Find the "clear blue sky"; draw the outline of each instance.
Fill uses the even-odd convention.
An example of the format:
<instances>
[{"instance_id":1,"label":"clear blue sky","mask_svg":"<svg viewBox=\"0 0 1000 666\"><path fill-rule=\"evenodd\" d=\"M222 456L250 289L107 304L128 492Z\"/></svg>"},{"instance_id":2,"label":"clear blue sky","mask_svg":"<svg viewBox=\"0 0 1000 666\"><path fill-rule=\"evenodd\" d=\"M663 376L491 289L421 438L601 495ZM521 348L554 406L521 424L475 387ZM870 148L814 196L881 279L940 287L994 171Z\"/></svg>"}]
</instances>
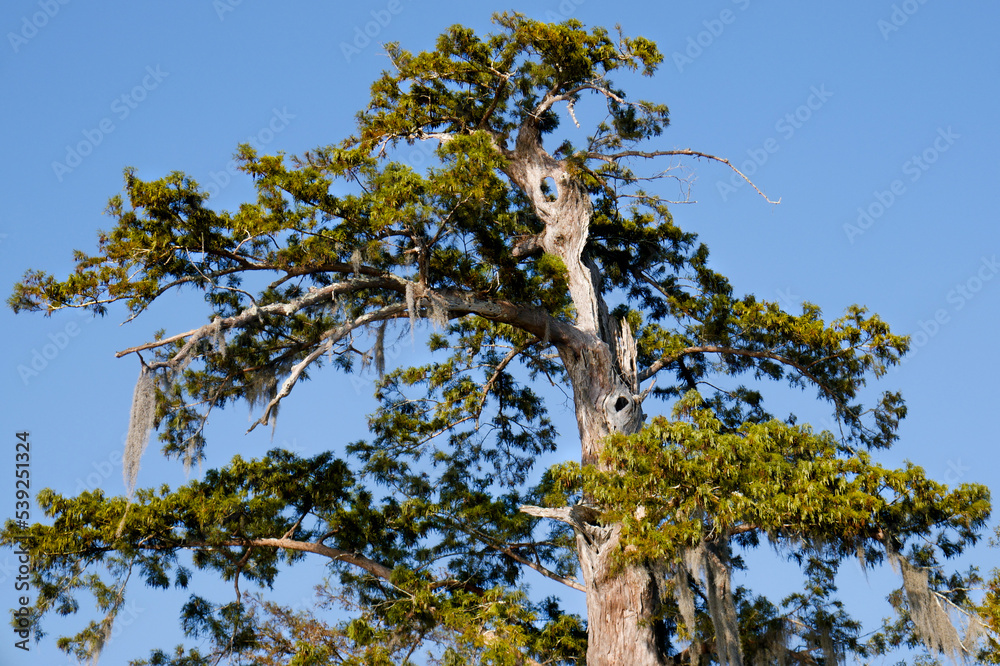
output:
<instances>
[{"instance_id":1,"label":"clear blue sky","mask_svg":"<svg viewBox=\"0 0 1000 666\"><path fill-rule=\"evenodd\" d=\"M308 1L290 3L7 0L0 11L0 67L3 82L0 235L0 282L7 291L29 266L64 275L71 267L71 250L94 250L97 229L111 226L103 206L121 187L123 166L150 180L177 169L218 190L214 205L231 208L248 195L247 181L226 172L237 143L250 140L262 151L295 154L345 137L374 77L388 64L379 43L398 40L413 51L428 47L442 28L457 22L488 31L491 12L512 8L540 19L568 16L655 39L666 57L658 75L631 94L669 104L673 122L661 145L710 152L741 163L778 206L771 206L745 186L732 187L727 170L710 162L689 162L693 204L673 207L677 221L709 243L716 266L738 289L797 308L802 299L817 303L831 319L852 303L865 304L915 340L912 358L877 388L902 390L910 407L899 447L882 457L891 464L910 458L942 482L975 481L1000 489L995 421L1000 350L995 341L1000 325L1000 231L996 213L1000 55L995 35L1000 5L926 0L807 3L722 0L666 3L581 0L499 3L418 2L407 0L343 3ZM121 493L120 454L136 372L135 358L116 360L113 352L147 340L155 329L184 330L204 320L197 299L171 298L125 327L120 308L98 322L69 312L47 317L2 312L3 433L30 430L33 440L33 485L70 493L95 486ZM297 390L285 404L272 442L310 454L363 436L369 386L328 374ZM178 642L176 614L182 597L146 594L136 587L133 618L108 646L104 663L114 664ZM273 445L266 431L245 436L246 413L214 416L209 433L208 465L222 464L236 452L257 456ZM162 461L153 444L138 483L179 485L186 480L180 465ZM2 664L67 663L48 640L26 659L6 633L0 649ZM844 583L850 602L881 598L887 589L876 578ZM0 607L13 605L12 555L0 551ZM289 577L276 594L288 602L308 598L313 579ZM0 516L13 510L13 473L0 474ZM325 423L307 414L319 401L336 406ZM575 425L565 416L568 457L575 457ZM998 554L983 547L976 558L989 567ZM13 471L12 446L0 466Z\"/></svg>"}]
</instances>

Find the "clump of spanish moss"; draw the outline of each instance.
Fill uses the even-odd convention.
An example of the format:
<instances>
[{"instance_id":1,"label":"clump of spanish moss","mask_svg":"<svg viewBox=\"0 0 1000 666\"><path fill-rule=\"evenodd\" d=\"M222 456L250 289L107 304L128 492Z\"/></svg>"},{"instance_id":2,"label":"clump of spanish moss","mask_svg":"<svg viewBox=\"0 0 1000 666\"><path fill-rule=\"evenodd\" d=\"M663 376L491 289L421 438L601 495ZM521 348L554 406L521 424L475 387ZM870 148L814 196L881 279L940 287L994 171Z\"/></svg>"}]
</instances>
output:
<instances>
[{"instance_id":1,"label":"clump of spanish moss","mask_svg":"<svg viewBox=\"0 0 1000 666\"><path fill-rule=\"evenodd\" d=\"M787 666L789 653L788 643L789 639L789 633L786 629L785 622L779 622L777 627L766 632L761 638L761 645L754 658L754 666ZM831 661L829 666L833 666L839 662Z\"/></svg>"},{"instance_id":2,"label":"clump of spanish moss","mask_svg":"<svg viewBox=\"0 0 1000 666\"><path fill-rule=\"evenodd\" d=\"M429 317L436 328L443 330L447 328L448 324L450 311L447 303L444 298L435 292L431 292L429 300Z\"/></svg>"},{"instance_id":3,"label":"clump of spanish moss","mask_svg":"<svg viewBox=\"0 0 1000 666\"><path fill-rule=\"evenodd\" d=\"M833 666L842 662L842 651L838 649L833 640L832 631L832 627L827 623L823 623L819 630L819 646L823 653L826 664Z\"/></svg>"},{"instance_id":4,"label":"clump of spanish moss","mask_svg":"<svg viewBox=\"0 0 1000 666\"><path fill-rule=\"evenodd\" d=\"M350 261L352 265L352 269L355 274L360 274L360 270L362 261L362 256L360 248L355 248L351 254Z\"/></svg>"},{"instance_id":5,"label":"clump of spanish moss","mask_svg":"<svg viewBox=\"0 0 1000 666\"><path fill-rule=\"evenodd\" d=\"M937 651L946 655L956 663L960 663L968 652L948 612L943 606L941 599L929 586L929 578L927 569L915 566L903 555L891 548L887 548L887 556L894 570L901 574L907 603L911 618L916 628L916 632L924 642L929 651Z\"/></svg>"},{"instance_id":6,"label":"clump of spanish moss","mask_svg":"<svg viewBox=\"0 0 1000 666\"><path fill-rule=\"evenodd\" d=\"M214 352L219 353L224 359L226 356L227 347L222 325L223 317L217 316L213 321L208 330L210 344Z\"/></svg>"},{"instance_id":7,"label":"clump of spanish moss","mask_svg":"<svg viewBox=\"0 0 1000 666\"><path fill-rule=\"evenodd\" d=\"M129 424L123 457L123 475L126 488L126 495L129 501L132 499L137 481L141 458L148 444L155 420L156 398L155 385L152 371L143 366L138 379L134 391Z\"/></svg>"}]
</instances>

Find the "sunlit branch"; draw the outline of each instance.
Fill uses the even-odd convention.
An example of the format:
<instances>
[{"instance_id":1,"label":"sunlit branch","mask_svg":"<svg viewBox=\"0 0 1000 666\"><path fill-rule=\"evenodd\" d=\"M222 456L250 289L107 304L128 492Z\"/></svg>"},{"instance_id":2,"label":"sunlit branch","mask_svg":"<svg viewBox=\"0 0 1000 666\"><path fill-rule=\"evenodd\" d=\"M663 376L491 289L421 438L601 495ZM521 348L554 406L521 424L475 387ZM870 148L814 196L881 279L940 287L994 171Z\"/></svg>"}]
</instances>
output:
<instances>
[{"instance_id":1,"label":"sunlit branch","mask_svg":"<svg viewBox=\"0 0 1000 666\"><path fill-rule=\"evenodd\" d=\"M313 290L299 298L283 303L275 303L262 306L252 306L233 316L222 318L219 325L223 330L241 327L263 315L274 315L289 316L300 310L330 299L340 293L348 293L365 289L382 287L397 290L402 290L405 283L402 279L391 276L385 276L380 278L367 280L349 280ZM164 346L180 340L193 338L169 361L150 364L151 369L168 366L182 359L192 345L207 334L214 324L213 323L159 340L123 350L116 353L119 358L128 354Z\"/></svg>"},{"instance_id":2,"label":"sunlit branch","mask_svg":"<svg viewBox=\"0 0 1000 666\"><path fill-rule=\"evenodd\" d=\"M291 391L305 369L320 356L328 351L338 342L351 332L368 324L404 315L406 311L406 304L395 304L361 316L353 321L327 331L319 338L322 342L309 354L292 368L290 375L283 384L280 390L268 403L265 407L262 416L246 432L252 431L257 425L267 425L272 411Z\"/></svg>"},{"instance_id":3,"label":"sunlit branch","mask_svg":"<svg viewBox=\"0 0 1000 666\"><path fill-rule=\"evenodd\" d=\"M769 203L774 204L780 203L780 198L775 201L770 200L753 182L728 159L699 151L688 149L677 149L665 151L641 151L631 150L608 154L593 152L587 153L585 157L611 163L617 163L618 160L629 157L637 157L649 159L664 156L689 156L713 160L724 164L735 172Z\"/></svg>"}]
</instances>

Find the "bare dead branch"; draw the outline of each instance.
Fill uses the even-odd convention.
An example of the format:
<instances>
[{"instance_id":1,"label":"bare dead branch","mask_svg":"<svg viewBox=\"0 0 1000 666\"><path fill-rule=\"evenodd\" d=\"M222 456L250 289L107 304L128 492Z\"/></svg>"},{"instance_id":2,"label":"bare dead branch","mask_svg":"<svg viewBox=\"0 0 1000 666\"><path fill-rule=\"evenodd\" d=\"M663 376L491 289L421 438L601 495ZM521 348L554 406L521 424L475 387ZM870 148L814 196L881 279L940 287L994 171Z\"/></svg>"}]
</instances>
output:
<instances>
[{"instance_id":1,"label":"bare dead branch","mask_svg":"<svg viewBox=\"0 0 1000 666\"><path fill-rule=\"evenodd\" d=\"M587 83L568 90L558 95L551 94L558 87L556 86L550 90L539 104L533 109L532 115L537 118L557 102L566 102L572 105L575 101L576 95L585 90L591 90L605 96L619 104L625 104L633 106L638 106L638 104L629 102L602 86L597 85L594 83Z\"/></svg>"},{"instance_id":2,"label":"bare dead branch","mask_svg":"<svg viewBox=\"0 0 1000 666\"><path fill-rule=\"evenodd\" d=\"M336 561L341 561L356 566L369 573L385 580L389 580L392 569L384 565L356 553L352 553L317 543L301 541L285 538L256 538L254 539L236 539L219 543L186 543L183 547L197 548L233 547L244 546L279 548L322 555Z\"/></svg>"},{"instance_id":3,"label":"bare dead branch","mask_svg":"<svg viewBox=\"0 0 1000 666\"><path fill-rule=\"evenodd\" d=\"M262 416L246 432L252 431L258 425L267 425L272 411L290 392L307 366L329 350L349 333L367 324L392 318L403 315L406 311L406 304L394 304L366 314L341 326L326 331L320 338L322 342L308 355L293 367L289 376L283 384L281 389L268 403L265 407Z\"/></svg>"},{"instance_id":4,"label":"bare dead branch","mask_svg":"<svg viewBox=\"0 0 1000 666\"><path fill-rule=\"evenodd\" d=\"M574 580L560 575L543 566L538 562L534 562L517 553L513 548L514 544L502 544L496 541L488 535L458 519L448 515L449 520L458 528L479 539L489 548L505 555L517 562L531 568L546 577L579 591L586 592L586 587ZM520 507L523 512L525 507Z\"/></svg>"},{"instance_id":5,"label":"bare dead branch","mask_svg":"<svg viewBox=\"0 0 1000 666\"><path fill-rule=\"evenodd\" d=\"M519 563L529 567L550 579L561 583L571 588L582 592L586 592L586 587L580 583L572 579L561 576L545 567L530 560L518 554L511 548L504 546L489 544L489 547L502 553Z\"/></svg>"},{"instance_id":6,"label":"bare dead branch","mask_svg":"<svg viewBox=\"0 0 1000 666\"><path fill-rule=\"evenodd\" d=\"M302 309L330 299L340 293L348 293L368 288L379 287L402 291L405 281L394 276L384 276L374 279L358 279L337 283L318 289L286 303L275 303L264 306L252 306L235 315L222 319L219 325L223 330L238 328L263 315L275 315L288 316ZM151 364L150 369L156 369L174 364L184 357L191 346L207 334L215 323L211 323L200 327L156 341L123 350L116 353L116 357L120 358L128 354L164 346L183 339L191 338L185 346L168 361Z\"/></svg>"},{"instance_id":7,"label":"bare dead branch","mask_svg":"<svg viewBox=\"0 0 1000 666\"><path fill-rule=\"evenodd\" d=\"M593 152L588 152L585 156L589 159L594 159L610 163L614 163L621 159L629 157L638 157L648 159L665 156L688 156L713 160L724 164L736 173L770 204L778 204L781 200L772 201L741 171L728 159L699 151L688 149L677 149L665 151L643 151L631 150L608 154Z\"/></svg>"}]
</instances>

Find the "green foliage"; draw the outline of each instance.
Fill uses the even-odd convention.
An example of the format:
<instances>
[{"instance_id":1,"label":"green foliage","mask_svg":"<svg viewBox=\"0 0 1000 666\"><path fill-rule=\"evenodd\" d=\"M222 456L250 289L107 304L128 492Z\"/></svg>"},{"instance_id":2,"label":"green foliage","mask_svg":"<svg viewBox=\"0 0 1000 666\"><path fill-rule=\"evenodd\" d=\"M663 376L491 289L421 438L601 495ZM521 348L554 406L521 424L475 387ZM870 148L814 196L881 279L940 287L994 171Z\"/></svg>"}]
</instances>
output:
<instances>
[{"instance_id":1,"label":"green foliage","mask_svg":"<svg viewBox=\"0 0 1000 666\"><path fill-rule=\"evenodd\" d=\"M953 490L926 477L924 470L909 463L904 469L887 469L873 462L865 451L845 456L833 435L779 421L748 422L731 431L693 390L675 405L673 420L658 416L637 435L615 435L608 440L598 467L566 463L552 469L553 486L568 495L580 494L603 509L601 521L622 526L618 564L672 562L682 567L686 552L703 542L732 539L735 567L742 568L741 551L767 541L783 556L799 565L808 578L803 592L782 600L783 613L763 597L749 597L746 589L737 598L746 655L774 659L773 642L791 619L792 626L816 628L800 639L819 648L824 641L860 656L882 654L902 645L917 649L925 639L912 630L908 598L899 590L891 598L902 618L862 643L857 624L833 596L839 563L856 557L864 568L882 563L886 552L910 541L929 544L912 552L908 559L931 572L931 589L960 614L975 612L969 592L981 581L974 571L944 576L937 552L950 558L975 543L990 514L990 492L980 484L964 484Z\"/></svg>"},{"instance_id":2,"label":"green foliage","mask_svg":"<svg viewBox=\"0 0 1000 666\"><path fill-rule=\"evenodd\" d=\"M599 467L566 463L555 476L560 485L570 491L580 491L604 509L602 520L623 525L626 557L647 560L676 559L682 550L714 534L733 534L749 544L764 536L773 543L792 543L796 549L819 549L843 558L863 551L868 564L883 559L875 547L890 538L904 542L913 537L932 538L947 556L975 542L990 513L989 492L983 485L965 484L954 490L927 478L918 466L891 471L873 462L866 452L843 456L832 434L774 420L743 425L729 432L711 410L703 408L700 396L692 392L675 406L675 420L657 417L637 435L614 435L608 442Z\"/></svg>"}]
</instances>

